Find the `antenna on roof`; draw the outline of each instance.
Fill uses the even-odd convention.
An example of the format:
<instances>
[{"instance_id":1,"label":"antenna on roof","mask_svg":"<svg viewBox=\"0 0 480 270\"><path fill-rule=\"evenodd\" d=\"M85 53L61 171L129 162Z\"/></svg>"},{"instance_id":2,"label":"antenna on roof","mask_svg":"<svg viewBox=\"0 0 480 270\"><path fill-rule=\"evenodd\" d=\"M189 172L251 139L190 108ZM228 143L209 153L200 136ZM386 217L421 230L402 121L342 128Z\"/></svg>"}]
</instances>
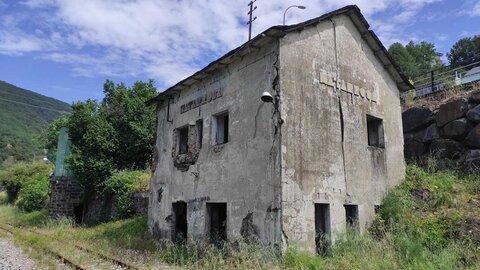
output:
<instances>
[{"instance_id":1,"label":"antenna on roof","mask_svg":"<svg viewBox=\"0 0 480 270\"><path fill-rule=\"evenodd\" d=\"M253 15L253 11L257 9L257 6L253 6L254 2L256 2L256 0L251 0L249 4L248 5L250 8L249 12L246 14L249 15L249 19L247 23L249 26L249 35L248 40L251 40L252 24L257 18L256 15L254 18Z\"/></svg>"}]
</instances>

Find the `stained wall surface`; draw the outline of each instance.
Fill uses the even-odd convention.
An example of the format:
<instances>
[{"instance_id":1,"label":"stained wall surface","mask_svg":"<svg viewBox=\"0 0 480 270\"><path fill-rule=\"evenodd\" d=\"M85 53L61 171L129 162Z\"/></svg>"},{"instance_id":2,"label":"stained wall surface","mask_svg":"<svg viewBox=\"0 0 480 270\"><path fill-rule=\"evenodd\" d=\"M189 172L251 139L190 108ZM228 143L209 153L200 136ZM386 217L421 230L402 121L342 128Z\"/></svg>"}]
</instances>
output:
<instances>
[{"instance_id":1,"label":"stained wall surface","mask_svg":"<svg viewBox=\"0 0 480 270\"><path fill-rule=\"evenodd\" d=\"M171 204L184 201L187 205L188 239L208 239L209 229L209 214L207 210L207 203L227 203L226 231L228 240L233 241L248 238L266 244L273 245L280 241L279 236L280 171L279 162L279 132L273 104L261 102L260 97L262 92L271 89L278 74L275 65L278 59L278 42L273 42L217 70L210 76L178 92L172 98L159 104L157 109L158 123L155 149L156 165L150 187L149 225L153 234L161 238L174 239L175 217ZM228 143L215 146L215 115L228 113ZM179 134L177 130L183 127L188 129L188 153L179 154ZM199 119L203 123L199 129Z\"/></svg>"},{"instance_id":2,"label":"stained wall surface","mask_svg":"<svg viewBox=\"0 0 480 270\"><path fill-rule=\"evenodd\" d=\"M403 141L399 90L387 71L367 44L349 17L344 14L297 32L290 33L280 40L280 100L281 116L284 121L281 131L282 203L282 228L288 242L312 251L315 251L315 204L329 204L329 239L334 242L346 229L346 218L345 205L358 205L359 229L363 233L373 219L375 205L380 204L382 198L388 188L398 183L404 176ZM369 146L367 128L367 114L383 120L383 129L384 147Z\"/></svg>"}]
</instances>

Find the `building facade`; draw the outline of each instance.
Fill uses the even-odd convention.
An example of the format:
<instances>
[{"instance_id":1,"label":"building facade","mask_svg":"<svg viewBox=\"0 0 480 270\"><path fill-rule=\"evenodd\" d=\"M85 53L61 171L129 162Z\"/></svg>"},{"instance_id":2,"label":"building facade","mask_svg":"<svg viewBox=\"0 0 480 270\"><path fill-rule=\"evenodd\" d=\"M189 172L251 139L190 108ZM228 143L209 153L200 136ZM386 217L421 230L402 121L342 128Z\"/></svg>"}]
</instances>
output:
<instances>
[{"instance_id":1,"label":"building facade","mask_svg":"<svg viewBox=\"0 0 480 270\"><path fill-rule=\"evenodd\" d=\"M273 27L160 94L151 102L157 105L157 135L154 153L154 171L150 185L149 222L150 230L158 237L179 242L195 239L217 243L240 240L285 248L290 242L306 250L322 252L323 248L342 234L349 226L363 233L372 220L387 189L400 182L404 178L403 140L399 91L410 88L408 81L400 75L388 54L356 6L349 6L297 25ZM271 103L264 91L272 95Z\"/></svg>"}]
</instances>

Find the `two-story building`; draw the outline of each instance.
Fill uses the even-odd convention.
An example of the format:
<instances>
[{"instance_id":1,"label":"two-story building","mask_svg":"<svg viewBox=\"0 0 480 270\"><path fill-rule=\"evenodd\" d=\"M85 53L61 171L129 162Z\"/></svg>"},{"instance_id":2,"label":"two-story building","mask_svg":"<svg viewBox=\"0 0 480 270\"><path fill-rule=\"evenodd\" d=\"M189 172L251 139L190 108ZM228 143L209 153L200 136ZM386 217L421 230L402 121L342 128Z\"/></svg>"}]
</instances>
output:
<instances>
[{"instance_id":1,"label":"two-story building","mask_svg":"<svg viewBox=\"0 0 480 270\"><path fill-rule=\"evenodd\" d=\"M290 242L308 250L321 252L326 242L335 240L349 226L363 233L372 220L385 192L404 178L403 141L399 92L410 88L409 82L399 72L388 53L368 24L357 6L348 6L308 21L290 26L274 26L158 95L152 102L157 106L157 135L154 153L154 171L150 185L149 228L155 236L178 241L201 239L212 242L244 240L285 248Z\"/></svg>"}]
</instances>

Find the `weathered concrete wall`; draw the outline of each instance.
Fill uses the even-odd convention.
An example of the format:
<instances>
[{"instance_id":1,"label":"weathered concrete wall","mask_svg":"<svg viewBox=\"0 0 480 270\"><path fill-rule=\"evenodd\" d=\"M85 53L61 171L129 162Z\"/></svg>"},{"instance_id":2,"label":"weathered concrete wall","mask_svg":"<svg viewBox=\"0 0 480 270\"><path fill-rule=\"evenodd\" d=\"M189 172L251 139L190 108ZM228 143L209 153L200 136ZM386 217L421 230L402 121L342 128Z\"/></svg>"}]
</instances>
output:
<instances>
[{"instance_id":1,"label":"weathered concrete wall","mask_svg":"<svg viewBox=\"0 0 480 270\"><path fill-rule=\"evenodd\" d=\"M399 182L404 177L403 140L401 129L401 112L398 88L374 53L362 38L360 33L347 16L342 15L334 18L335 30L332 21L325 21L314 27L288 34L280 42L280 63L281 115L285 122L282 126L282 190L283 232L289 241L311 251L315 251L315 203L327 203L330 208L330 237L333 239L346 229L345 204L358 204L360 231L364 231L374 216L374 205L379 204L387 188ZM368 146L367 121L367 114L383 119L385 148ZM334 87L338 75L337 92Z\"/></svg>"},{"instance_id":2,"label":"weathered concrete wall","mask_svg":"<svg viewBox=\"0 0 480 270\"><path fill-rule=\"evenodd\" d=\"M275 127L274 107L272 103L264 103L259 99L263 91L269 91L277 74L274 65L278 57L277 42L273 43L226 66L220 71L216 70L213 75L183 90L172 101L162 103L158 108L158 130L155 150L158 161L151 182L150 189L149 226L153 234L161 238L172 239L173 215L172 202L183 201L187 203L188 231L188 239L204 239L207 234L206 223L207 219L206 202L227 202L227 240L232 241L242 238L242 233L258 232L253 238L265 244L275 244L280 242L279 217L280 174L279 165L279 144L278 131ZM229 142L221 145L213 145L212 124L213 115L228 111L229 115ZM189 153L178 155L176 128L189 126ZM198 137L197 120L203 120L202 139L201 145L197 145L195 141ZM191 101L206 95L208 93L208 102L199 106L192 106Z\"/></svg>"}]
</instances>

